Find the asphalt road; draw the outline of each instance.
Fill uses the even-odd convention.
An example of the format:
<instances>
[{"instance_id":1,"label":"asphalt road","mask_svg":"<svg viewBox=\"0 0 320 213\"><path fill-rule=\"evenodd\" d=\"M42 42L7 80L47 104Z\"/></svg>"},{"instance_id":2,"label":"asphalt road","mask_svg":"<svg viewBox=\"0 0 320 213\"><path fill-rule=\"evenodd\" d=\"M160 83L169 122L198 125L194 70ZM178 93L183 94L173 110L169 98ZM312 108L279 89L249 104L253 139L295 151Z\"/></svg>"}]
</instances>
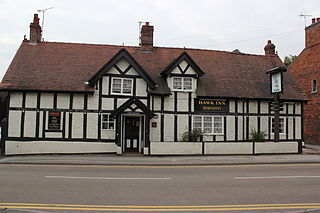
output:
<instances>
[{"instance_id":1,"label":"asphalt road","mask_svg":"<svg viewBox=\"0 0 320 213\"><path fill-rule=\"evenodd\" d=\"M90 165L86 166L50 165L0 165L0 212L2 208L14 209L31 212L150 212L199 212L203 211L222 212L308 212L307 209L320 209L320 164L271 164L267 165L186 166L147 167L131 166L98 166Z\"/></svg>"}]
</instances>

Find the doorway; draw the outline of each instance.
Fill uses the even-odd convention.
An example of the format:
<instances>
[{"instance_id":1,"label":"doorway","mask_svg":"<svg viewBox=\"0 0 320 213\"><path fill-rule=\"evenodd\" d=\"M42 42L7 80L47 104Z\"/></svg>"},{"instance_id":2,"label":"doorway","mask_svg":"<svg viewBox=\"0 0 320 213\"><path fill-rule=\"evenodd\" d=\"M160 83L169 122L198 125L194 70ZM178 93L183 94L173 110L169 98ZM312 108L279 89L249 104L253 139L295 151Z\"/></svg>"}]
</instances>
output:
<instances>
[{"instance_id":1,"label":"doorway","mask_svg":"<svg viewBox=\"0 0 320 213\"><path fill-rule=\"evenodd\" d=\"M125 116L125 124L124 151L127 152L139 152L140 138L140 133L139 135L141 123L140 121L140 117L134 116Z\"/></svg>"}]
</instances>

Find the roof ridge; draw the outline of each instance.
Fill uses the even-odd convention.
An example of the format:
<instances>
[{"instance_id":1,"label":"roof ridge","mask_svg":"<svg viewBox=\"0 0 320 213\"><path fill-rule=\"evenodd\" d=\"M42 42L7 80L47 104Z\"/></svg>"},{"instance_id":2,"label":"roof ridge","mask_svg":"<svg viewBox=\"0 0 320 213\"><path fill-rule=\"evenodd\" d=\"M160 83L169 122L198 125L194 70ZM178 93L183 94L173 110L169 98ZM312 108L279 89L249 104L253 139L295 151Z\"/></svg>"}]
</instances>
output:
<instances>
[{"instance_id":1,"label":"roof ridge","mask_svg":"<svg viewBox=\"0 0 320 213\"><path fill-rule=\"evenodd\" d=\"M212 52L225 53L235 55L245 55L250 56L269 57L280 57L277 55L264 55L260 54L244 53L238 54L240 53L234 53L231 51L220 50L208 49L193 48L191 47L187 48L183 47L173 47L159 46L155 46L152 48L159 49L173 49L186 51L190 50L191 51L197 51ZM52 43L59 44L73 45L88 46L101 46L101 47L105 46L123 48L135 48L140 49L140 46L123 45L105 44L86 43L76 42L70 42L50 41L41 41L43 42L39 42L39 44L44 43L48 43L48 44ZM24 42L29 42L29 40L24 40Z\"/></svg>"}]
</instances>

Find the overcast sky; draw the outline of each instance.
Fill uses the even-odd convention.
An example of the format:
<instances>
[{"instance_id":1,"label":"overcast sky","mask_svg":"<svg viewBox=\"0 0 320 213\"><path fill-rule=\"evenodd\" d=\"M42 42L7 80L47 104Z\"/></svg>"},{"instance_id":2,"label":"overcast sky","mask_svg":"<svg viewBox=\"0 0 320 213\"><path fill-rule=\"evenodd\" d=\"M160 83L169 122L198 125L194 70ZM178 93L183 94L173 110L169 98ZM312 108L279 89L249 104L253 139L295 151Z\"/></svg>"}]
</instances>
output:
<instances>
[{"instance_id":1,"label":"overcast sky","mask_svg":"<svg viewBox=\"0 0 320 213\"><path fill-rule=\"evenodd\" d=\"M134 46L138 45L139 21L150 21L155 28L154 35L154 46L197 48L230 51L237 49L244 53L259 54L264 54L264 47L268 39L272 40L281 59L290 54L298 55L304 47L304 33L305 19L298 14L313 15L306 18L306 25L310 25L312 17L320 17L320 0L271 0L265 1L257 0L131 0L0 0L0 80L2 78L21 43L25 34L29 40L29 25L38 9L55 8L45 11L44 36L45 41L50 41L122 45L122 44ZM39 13L40 23L42 22L42 13Z\"/></svg>"}]
</instances>

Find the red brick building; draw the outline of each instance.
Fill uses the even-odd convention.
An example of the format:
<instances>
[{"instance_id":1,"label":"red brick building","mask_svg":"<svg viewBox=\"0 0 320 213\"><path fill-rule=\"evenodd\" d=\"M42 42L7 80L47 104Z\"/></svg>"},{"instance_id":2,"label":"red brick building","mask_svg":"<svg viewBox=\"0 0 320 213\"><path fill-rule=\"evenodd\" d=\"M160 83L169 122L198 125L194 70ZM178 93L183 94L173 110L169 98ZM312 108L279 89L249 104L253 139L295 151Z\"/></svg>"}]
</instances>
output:
<instances>
[{"instance_id":1,"label":"red brick building","mask_svg":"<svg viewBox=\"0 0 320 213\"><path fill-rule=\"evenodd\" d=\"M318 88L320 77L320 18L314 18L311 25L305 28L305 47L298 57L289 69L289 71L294 77L298 84L303 90L306 97L309 101L307 105L305 105L305 114L304 118L305 120L304 139L306 143L320 144L320 109L319 105L320 101L320 96Z\"/></svg>"}]
</instances>

